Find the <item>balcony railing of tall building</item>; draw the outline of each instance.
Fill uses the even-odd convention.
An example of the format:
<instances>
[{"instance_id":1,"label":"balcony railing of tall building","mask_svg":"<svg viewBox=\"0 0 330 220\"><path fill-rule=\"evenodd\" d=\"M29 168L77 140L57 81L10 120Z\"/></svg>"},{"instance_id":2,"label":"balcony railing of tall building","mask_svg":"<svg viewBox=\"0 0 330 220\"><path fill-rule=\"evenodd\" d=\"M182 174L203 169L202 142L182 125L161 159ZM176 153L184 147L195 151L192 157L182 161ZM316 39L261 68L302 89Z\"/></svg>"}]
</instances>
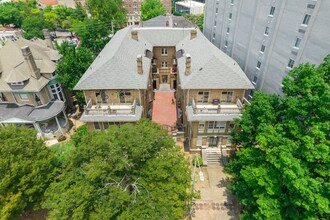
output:
<instances>
[{"instance_id":1,"label":"balcony railing of tall building","mask_svg":"<svg viewBox=\"0 0 330 220\"><path fill-rule=\"evenodd\" d=\"M243 105L240 99L237 98L236 103L233 103L219 102L219 99L214 99L212 103L200 103L196 102L193 98L192 102L193 112L195 114L240 114L243 107Z\"/></svg>"},{"instance_id":2,"label":"balcony railing of tall building","mask_svg":"<svg viewBox=\"0 0 330 220\"><path fill-rule=\"evenodd\" d=\"M90 99L87 104L85 110L85 114L90 115L134 115L135 113L136 105L136 101L134 98L133 102L129 103L119 103L107 102L97 103L93 105L91 99Z\"/></svg>"}]
</instances>

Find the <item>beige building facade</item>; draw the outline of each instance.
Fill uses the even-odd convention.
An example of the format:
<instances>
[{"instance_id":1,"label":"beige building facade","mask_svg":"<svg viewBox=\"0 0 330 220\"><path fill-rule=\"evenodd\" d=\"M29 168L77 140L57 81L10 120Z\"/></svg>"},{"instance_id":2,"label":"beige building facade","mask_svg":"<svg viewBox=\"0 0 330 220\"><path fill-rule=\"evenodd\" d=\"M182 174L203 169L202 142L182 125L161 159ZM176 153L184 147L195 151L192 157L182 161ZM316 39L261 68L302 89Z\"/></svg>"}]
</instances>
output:
<instances>
[{"instance_id":1,"label":"beige building facade","mask_svg":"<svg viewBox=\"0 0 330 220\"><path fill-rule=\"evenodd\" d=\"M230 131L234 126L234 119L241 116L245 101L244 96L245 90L254 88L237 63L210 43L199 30L192 28L149 27L139 28L128 27L119 31L102 51L98 57L86 72L75 87L75 90L83 90L87 104L81 120L88 123L89 128L98 130L105 129L111 124L133 123L142 118L152 118L153 101L155 92L162 91L174 92L174 100L177 111L177 123L171 127L175 139L180 132L190 152L202 153L202 149L209 148L219 149L230 145Z\"/></svg>"},{"instance_id":2,"label":"beige building facade","mask_svg":"<svg viewBox=\"0 0 330 220\"><path fill-rule=\"evenodd\" d=\"M140 21L141 11L141 5L143 4L144 0L123 0L123 7L127 12L127 21L128 19L127 25L139 25L141 20ZM161 0L166 11L166 14L169 15L173 12L171 12L172 9L171 4L171 0Z\"/></svg>"}]
</instances>

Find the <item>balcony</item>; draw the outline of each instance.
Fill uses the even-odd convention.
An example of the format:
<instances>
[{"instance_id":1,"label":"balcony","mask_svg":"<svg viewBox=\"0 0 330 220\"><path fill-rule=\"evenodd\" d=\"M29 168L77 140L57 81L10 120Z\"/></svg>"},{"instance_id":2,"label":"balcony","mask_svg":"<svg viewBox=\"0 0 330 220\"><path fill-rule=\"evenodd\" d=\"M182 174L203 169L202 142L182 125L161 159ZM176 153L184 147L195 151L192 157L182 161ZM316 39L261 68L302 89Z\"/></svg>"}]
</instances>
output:
<instances>
[{"instance_id":1,"label":"balcony","mask_svg":"<svg viewBox=\"0 0 330 220\"><path fill-rule=\"evenodd\" d=\"M142 114L143 108L142 106L137 105L136 100L130 103L110 103L112 102L104 103L98 103L93 105L90 99L87 104L84 112L80 119L81 121L88 122L133 122L137 121L141 118Z\"/></svg>"},{"instance_id":2,"label":"balcony","mask_svg":"<svg viewBox=\"0 0 330 220\"><path fill-rule=\"evenodd\" d=\"M240 99L237 99L236 103L219 103L219 100L215 99L213 103L198 103L197 104L195 100L193 100L191 105L187 106L187 111L188 121L232 121L233 119L241 116L241 112L243 108L243 105Z\"/></svg>"},{"instance_id":3,"label":"balcony","mask_svg":"<svg viewBox=\"0 0 330 220\"><path fill-rule=\"evenodd\" d=\"M86 106L85 113L88 115L128 115L135 114L136 104L136 100L135 100L131 103L98 103L95 105L92 104L92 100L90 99L87 104Z\"/></svg>"}]
</instances>

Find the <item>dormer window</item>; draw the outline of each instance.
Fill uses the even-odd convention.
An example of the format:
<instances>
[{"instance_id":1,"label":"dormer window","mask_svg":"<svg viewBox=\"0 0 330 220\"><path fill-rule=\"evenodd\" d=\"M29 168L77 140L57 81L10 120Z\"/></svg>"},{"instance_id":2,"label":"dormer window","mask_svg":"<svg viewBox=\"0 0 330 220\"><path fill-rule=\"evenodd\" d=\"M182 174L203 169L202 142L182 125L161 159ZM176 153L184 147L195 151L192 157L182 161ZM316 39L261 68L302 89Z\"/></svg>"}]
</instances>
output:
<instances>
[{"instance_id":1,"label":"dormer window","mask_svg":"<svg viewBox=\"0 0 330 220\"><path fill-rule=\"evenodd\" d=\"M17 86L15 85L20 85L20 86L24 85L24 82L12 82L14 83L10 83L10 85Z\"/></svg>"}]
</instances>

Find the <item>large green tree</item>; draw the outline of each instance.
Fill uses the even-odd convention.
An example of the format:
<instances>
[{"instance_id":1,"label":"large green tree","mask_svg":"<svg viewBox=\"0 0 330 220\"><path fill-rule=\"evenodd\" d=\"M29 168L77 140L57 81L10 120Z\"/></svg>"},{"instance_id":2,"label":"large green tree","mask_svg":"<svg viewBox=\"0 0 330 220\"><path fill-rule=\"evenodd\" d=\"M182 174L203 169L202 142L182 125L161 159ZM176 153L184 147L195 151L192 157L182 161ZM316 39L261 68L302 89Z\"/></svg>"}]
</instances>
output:
<instances>
[{"instance_id":1,"label":"large green tree","mask_svg":"<svg viewBox=\"0 0 330 220\"><path fill-rule=\"evenodd\" d=\"M76 22L73 26L72 30L78 35L81 42L81 45L87 48L96 56L99 54L104 47L109 41L110 39L109 34L111 30L111 25L105 22L102 22L98 20L89 18L86 18L84 21Z\"/></svg>"},{"instance_id":2,"label":"large green tree","mask_svg":"<svg viewBox=\"0 0 330 220\"><path fill-rule=\"evenodd\" d=\"M61 45L57 45L57 49L62 57L62 61L57 64L57 71L60 73L56 76L64 86L77 97L79 104L84 104L84 97L82 92L73 91L74 86L78 83L79 80L91 64L93 62L94 58L93 54L86 48L82 46L79 47L71 46L67 42L63 42Z\"/></svg>"},{"instance_id":3,"label":"large green tree","mask_svg":"<svg viewBox=\"0 0 330 220\"><path fill-rule=\"evenodd\" d=\"M198 27L201 31L202 32L203 32L204 18L204 14L199 14L195 15L191 14L184 14L183 16L189 21L197 26L198 26Z\"/></svg>"},{"instance_id":4,"label":"large green tree","mask_svg":"<svg viewBox=\"0 0 330 220\"><path fill-rule=\"evenodd\" d=\"M141 6L141 20L144 21L145 21L158 16L161 15L166 15L166 10L164 6L160 0L145 0L143 4Z\"/></svg>"},{"instance_id":5,"label":"large green tree","mask_svg":"<svg viewBox=\"0 0 330 220\"><path fill-rule=\"evenodd\" d=\"M226 167L226 171L232 175L230 187L234 194L238 196L239 201L243 206L242 219L330 219L330 185L329 181L330 175L330 70L330 56L327 56L323 64L318 67L308 64L303 64L293 69L283 81L283 97L256 92L250 106L247 106L237 124L242 129L233 134L233 142L239 146L239 150Z\"/></svg>"},{"instance_id":6,"label":"large green tree","mask_svg":"<svg viewBox=\"0 0 330 220\"><path fill-rule=\"evenodd\" d=\"M22 26L23 31L23 36L27 39L31 39L35 37L39 38L43 38L42 28L43 29L52 29L52 24L46 21L44 17L41 15L30 15L24 19Z\"/></svg>"},{"instance_id":7,"label":"large green tree","mask_svg":"<svg viewBox=\"0 0 330 220\"><path fill-rule=\"evenodd\" d=\"M112 23L116 29L120 29L126 24L127 20L126 16L126 12L122 6L123 6L123 1L121 0L87 0L86 2L87 8L90 13L92 16L92 18L96 20L104 23L110 26L112 21Z\"/></svg>"},{"instance_id":8,"label":"large green tree","mask_svg":"<svg viewBox=\"0 0 330 220\"><path fill-rule=\"evenodd\" d=\"M146 120L142 120L134 124L126 124L119 126L111 126L105 131L92 132L81 138L75 138L75 146L66 160L62 171L46 192L44 207L49 209L49 219L178 219L182 219L187 207L186 203L190 197L188 190L190 183L190 170L188 164L182 152L174 146L172 138L158 125Z\"/></svg>"},{"instance_id":9,"label":"large green tree","mask_svg":"<svg viewBox=\"0 0 330 220\"><path fill-rule=\"evenodd\" d=\"M32 208L37 206L42 198L45 190L51 181L53 176L54 164L54 159L44 144L44 142L36 137L36 133L34 129L21 128L13 126L9 126L4 128L0 128L0 213L1 219L15 219L23 210Z\"/></svg>"}]
</instances>

